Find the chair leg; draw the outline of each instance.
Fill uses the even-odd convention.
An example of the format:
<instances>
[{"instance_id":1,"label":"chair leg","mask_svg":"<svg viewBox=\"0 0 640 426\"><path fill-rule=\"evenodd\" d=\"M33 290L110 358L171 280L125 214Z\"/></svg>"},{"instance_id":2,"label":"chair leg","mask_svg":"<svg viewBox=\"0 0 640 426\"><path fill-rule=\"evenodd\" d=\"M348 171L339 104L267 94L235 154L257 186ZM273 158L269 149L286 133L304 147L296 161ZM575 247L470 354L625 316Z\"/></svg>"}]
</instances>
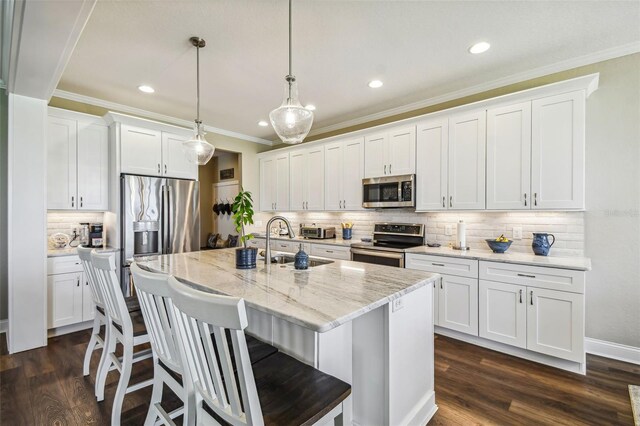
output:
<instances>
[{"instance_id":1,"label":"chair leg","mask_svg":"<svg viewBox=\"0 0 640 426\"><path fill-rule=\"evenodd\" d=\"M192 386L188 383L184 383L184 393L182 398L183 402L183 426L194 426L196 423L196 412L197 402L195 392ZM186 375L183 375L183 382L187 381Z\"/></svg>"},{"instance_id":2,"label":"chair leg","mask_svg":"<svg viewBox=\"0 0 640 426\"><path fill-rule=\"evenodd\" d=\"M83 368L83 376L86 376L90 374L90 363L92 354L95 348L98 343L97 338L100 332L101 318L96 314L94 321L91 337L89 342L87 348L84 359ZM104 352L104 346L103 349Z\"/></svg>"},{"instance_id":3,"label":"chair leg","mask_svg":"<svg viewBox=\"0 0 640 426\"><path fill-rule=\"evenodd\" d=\"M114 399L112 409L112 426L120 426L120 421L122 406L129 382L133 363L133 339L125 337L123 344L123 349L122 368L118 385Z\"/></svg>"},{"instance_id":4,"label":"chair leg","mask_svg":"<svg viewBox=\"0 0 640 426\"><path fill-rule=\"evenodd\" d=\"M148 413L144 423L145 426L151 426L155 425L156 420L158 416L156 412L155 405L157 403L161 403L164 384L158 372L159 367L156 360L154 363L154 367L153 388Z\"/></svg>"},{"instance_id":5,"label":"chair leg","mask_svg":"<svg viewBox=\"0 0 640 426\"><path fill-rule=\"evenodd\" d=\"M105 336L104 345L96 376L95 387L95 393L96 397L99 402L104 400L104 391L105 389L107 376L112 363L109 353L115 353L116 345L116 340L111 329L112 325L107 317L105 327Z\"/></svg>"}]
</instances>

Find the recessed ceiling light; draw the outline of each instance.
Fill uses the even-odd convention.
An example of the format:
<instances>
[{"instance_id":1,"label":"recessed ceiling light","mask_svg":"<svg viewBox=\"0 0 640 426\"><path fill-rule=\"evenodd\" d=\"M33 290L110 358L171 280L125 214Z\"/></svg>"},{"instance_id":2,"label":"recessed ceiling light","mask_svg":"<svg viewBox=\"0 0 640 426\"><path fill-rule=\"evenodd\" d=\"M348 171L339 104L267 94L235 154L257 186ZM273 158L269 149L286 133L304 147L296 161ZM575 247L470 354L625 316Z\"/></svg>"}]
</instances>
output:
<instances>
[{"instance_id":1,"label":"recessed ceiling light","mask_svg":"<svg viewBox=\"0 0 640 426\"><path fill-rule=\"evenodd\" d=\"M145 93L154 93L155 91L151 86L145 85L141 85L137 87L139 90Z\"/></svg>"},{"instance_id":2,"label":"recessed ceiling light","mask_svg":"<svg viewBox=\"0 0 640 426\"><path fill-rule=\"evenodd\" d=\"M305 109L312 111L315 111L316 109L315 105L311 104L307 104L305 107Z\"/></svg>"},{"instance_id":3,"label":"recessed ceiling light","mask_svg":"<svg viewBox=\"0 0 640 426\"><path fill-rule=\"evenodd\" d=\"M258 125L262 127L264 127L268 126L268 122L267 122L263 120L262 120L258 122Z\"/></svg>"},{"instance_id":4,"label":"recessed ceiling light","mask_svg":"<svg viewBox=\"0 0 640 426\"><path fill-rule=\"evenodd\" d=\"M490 48L490 44L487 42L480 42L473 45L468 49L470 53L474 54L478 54L486 52Z\"/></svg>"},{"instance_id":5,"label":"recessed ceiling light","mask_svg":"<svg viewBox=\"0 0 640 426\"><path fill-rule=\"evenodd\" d=\"M371 88L379 88L383 86L383 82L379 80L373 80L369 82L368 85Z\"/></svg>"}]
</instances>

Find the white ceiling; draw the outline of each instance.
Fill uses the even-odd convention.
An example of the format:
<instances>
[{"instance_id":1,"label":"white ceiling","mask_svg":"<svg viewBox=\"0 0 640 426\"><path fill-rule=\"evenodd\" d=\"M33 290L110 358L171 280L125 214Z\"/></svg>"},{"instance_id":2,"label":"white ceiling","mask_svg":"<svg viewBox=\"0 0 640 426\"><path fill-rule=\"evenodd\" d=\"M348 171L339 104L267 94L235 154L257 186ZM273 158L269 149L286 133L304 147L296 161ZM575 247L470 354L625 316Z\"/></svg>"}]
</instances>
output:
<instances>
[{"instance_id":1,"label":"white ceiling","mask_svg":"<svg viewBox=\"0 0 640 426\"><path fill-rule=\"evenodd\" d=\"M317 105L314 129L321 128L564 61L640 41L640 1L329 1L295 0L293 4L294 52L293 72L298 77L301 101ZM275 139L272 129L257 126L258 120L268 120L268 112L281 104L287 64L287 0L127 1L99 0L59 83L60 89L183 119L193 119L195 112L195 50L187 39L196 34L207 40L207 47L201 51L202 118L205 124L256 137ZM466 52L469 45L485 39L493 45L487 53L475 56ZM136 89L141 83L155 87L155 94L145 95ZM376 90L366 87L370 79L381 79L385 86Z\"/></svg>"}]
</instances>

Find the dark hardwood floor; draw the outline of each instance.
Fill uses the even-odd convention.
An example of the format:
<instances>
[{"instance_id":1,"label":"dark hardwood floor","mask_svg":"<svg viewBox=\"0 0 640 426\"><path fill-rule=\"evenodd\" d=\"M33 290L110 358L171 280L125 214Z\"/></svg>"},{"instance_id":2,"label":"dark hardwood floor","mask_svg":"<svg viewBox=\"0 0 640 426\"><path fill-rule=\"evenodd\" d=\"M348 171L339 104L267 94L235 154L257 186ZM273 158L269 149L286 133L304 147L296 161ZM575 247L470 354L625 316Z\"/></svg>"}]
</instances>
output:
<instances>
[{"instance_id":1,"label":"dark hardwood floor","mask_svg":"<svg viewBox=\"0 0 640 426\"><path fill-rule=\"evenodd\" d=\"M589 425L619 424L634 425L627 388L627 384L640 384L640 366L625 363L594 356L588 356L588 374L583 376L562 371L444 337L438 336L436 340L436 397L439 410L429 425L491 424L510 425L520 424ZM88 330L50 339L48 347L12 355L7 355L5 335L0 335L0 425L109 425L110 411L118 377L116 372L109 374L104 402L96 403L92 384L99 353L94 353L91 376L84 378L82 374L82 361L89 335ZM142 425L147 412L150 387L127 395L123 408L124 425ZM150 359L134 366L132 381L144 380L152 375ZM167 389L167 404L173 407L180 405Z\"/></svg>"}]
</instances>

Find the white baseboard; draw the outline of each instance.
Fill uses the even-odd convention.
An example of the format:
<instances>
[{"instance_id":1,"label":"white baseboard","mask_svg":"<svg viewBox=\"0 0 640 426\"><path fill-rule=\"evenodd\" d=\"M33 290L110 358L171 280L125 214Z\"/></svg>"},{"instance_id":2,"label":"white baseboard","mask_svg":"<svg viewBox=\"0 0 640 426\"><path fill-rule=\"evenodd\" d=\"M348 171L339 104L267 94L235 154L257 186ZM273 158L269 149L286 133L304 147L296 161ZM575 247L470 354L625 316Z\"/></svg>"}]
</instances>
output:
<instances>
[{"instance_id":1,"label":"white baseboard","mask_svg":"<svg viewBox=\"0 0 640 426\"><path fill-rule=\"evenodd\" d=\"M72 333L83 330L93 328L93 320L83 322L69 325L51 329L48 330L48 338Z\"/></svg>"},{"instance_id":2,"label":"white baseboard","mask_svg":"<svg viewBox=\"0 0 640 426\"><path fill-rule=\"evenodd\" d=\"M6 333L8 329L8 319L2 319L4 320L0 320L0 333Z\"/></svg>"},{"instance_id":3,"label":"white baseboard","mask_svg":"<svg viewBox=\"0 0 640 426\"><path fill-rule=\"evenodd\" d=\"M620 344L591 338L585 338L585 350L587 353L613 359L640 365L640 348Z\"/></svg>"}]
</instances>

